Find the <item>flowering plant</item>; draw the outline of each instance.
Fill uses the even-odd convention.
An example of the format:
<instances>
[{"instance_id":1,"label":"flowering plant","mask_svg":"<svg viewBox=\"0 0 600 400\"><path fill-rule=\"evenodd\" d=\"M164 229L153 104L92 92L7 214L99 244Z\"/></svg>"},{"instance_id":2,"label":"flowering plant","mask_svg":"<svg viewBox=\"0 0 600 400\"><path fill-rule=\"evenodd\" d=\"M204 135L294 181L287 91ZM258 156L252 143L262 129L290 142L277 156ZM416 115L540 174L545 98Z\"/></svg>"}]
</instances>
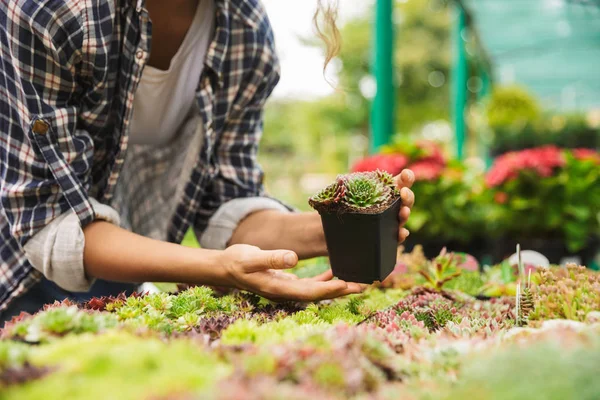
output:
<instances>
[{"instance_id":1,"label":"flowering plant","mask_svg":"<svg viewBox=\"0 0 600 400\"><path fill-rule=\"evenodd\" d=\"M411 238L416 238L419 243L430 240L443 241L445 245L450 242L468 243L483 226L481 208L474 205L478 200L478 192L483 189L483 184L479 177L468 176L465 165L456 161L448 161L444 156L441 147L435 143L426 141L413 142L402 140L398 140L391 145L384 147L380 153L358 161L351 170L355 172L384 170L394 175L399 173L405 168L411 169L415 175L416 181L412 188L419 206L411 210L411 216L407 223L407 227L411 232Z\"/></svg>"},{"instance_id":2,"label":"flowering plant","mask_svg":"<svg viewBox=\"0 0 600 400\"><path fill-rule=\"evenodd\" d=\"M567 248L574 252L583 249L590 238L596 236L600 231L599 215L600 211L600 156L596 151L584 149L564 150L551 145L542 147L507 153L498 158L484 179L491 197L488 218L493 231L498 236L504 235L526 237L558 238L566 242Z\"/></svg>"}]
</instances>

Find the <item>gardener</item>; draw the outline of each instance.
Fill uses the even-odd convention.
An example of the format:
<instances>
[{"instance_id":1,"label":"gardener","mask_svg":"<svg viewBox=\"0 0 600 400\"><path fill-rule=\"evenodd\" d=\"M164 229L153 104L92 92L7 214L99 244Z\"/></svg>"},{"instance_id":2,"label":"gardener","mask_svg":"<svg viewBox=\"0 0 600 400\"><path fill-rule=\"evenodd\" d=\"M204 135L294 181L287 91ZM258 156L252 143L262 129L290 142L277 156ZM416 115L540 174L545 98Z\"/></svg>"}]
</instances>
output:
<instances>
[{"instance_id":1,"label":"gardener","mask_svg":"<svg viewBox=\"0 0 600 400\"><path fill-rule=\"evenodd\" d=\"M275 299L319 300L359 292L361 285L332 279L331 271L312 279L296 279L281 270L295 266L298 259L327 254L320 217L313 213L294 213L263 193L263 175L256 161L264 104L280 77L271 27L259 0L89 0L73 1L5 0L0 2L0 149L2 182L0 196L0 321L23 311L33 312L46 303L67 298L78 300L100 295L112 295L135 286L109 282L165 281L235 287ZM407 220L414 197L409 188L414 180L412 172L406 170L397 178L405 204L399 215L402 224ZM203 250L178 246L189 227L195 229ZM319 4L326 21L333 25L335 10ZM402 227L398 235L402 241L409 233Z\"/></svg>"}]
</instances>

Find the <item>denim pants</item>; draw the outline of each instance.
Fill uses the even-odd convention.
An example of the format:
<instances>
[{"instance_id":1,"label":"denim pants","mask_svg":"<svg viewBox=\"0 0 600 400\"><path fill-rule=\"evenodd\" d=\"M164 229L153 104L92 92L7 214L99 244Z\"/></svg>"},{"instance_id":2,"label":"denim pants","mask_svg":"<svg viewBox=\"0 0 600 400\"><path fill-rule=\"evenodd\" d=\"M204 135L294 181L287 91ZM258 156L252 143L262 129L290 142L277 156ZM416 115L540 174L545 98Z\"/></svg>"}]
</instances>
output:
<instances>
[{"instance_id":1,"label":"denim pants","mask_svg":"<svg viewBox=\"0 0 600 400\"><path fill-rule=\"evenodd\" d=\"M129 295L137 289L138 285L97 280L91 288L89 292L79 293L67 292L45 278L41 278L43 279L33 287L26 293L12 302L8 308L0 314L0 328L4 327L4 322L8 321L19 314L24 311L32 314L40 310L44 305L63 300L68 299L75 302L84 302L94 297L109 296L115 296L123 292Z\"/></svg>"}]
</instances>

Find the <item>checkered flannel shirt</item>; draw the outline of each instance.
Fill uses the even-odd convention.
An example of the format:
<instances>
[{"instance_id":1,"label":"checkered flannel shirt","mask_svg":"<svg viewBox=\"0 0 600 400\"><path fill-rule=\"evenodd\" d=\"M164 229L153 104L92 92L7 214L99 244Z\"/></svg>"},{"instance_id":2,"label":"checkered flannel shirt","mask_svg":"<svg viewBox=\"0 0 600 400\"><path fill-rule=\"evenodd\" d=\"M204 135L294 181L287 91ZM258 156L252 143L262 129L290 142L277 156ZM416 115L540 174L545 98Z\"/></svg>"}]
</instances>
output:
<instances>
[{"instance_id":1,"label":"checkered flannel shirt","mask_svg":"<svg viewBox=\"0 0 600 400\"><path fill-rule=\"evenodd\" d=\"M118 184L120 194L115 195L122 167L126 160L127 138L135 92L150 51L151 24L142 0L84 0L76 1L0 0L0 311L39 280L41 274L33 268L24 251L27 241L59 216L73 210L83 228L97 218L91 199L119 208L114 203L135 204L133 223L151 218L152 207L137 197L139 186ZM219 207L230 200L263 195L263 174L256 161L257 148L262 132L262 111L264 103L279 79L279 67L275 52L271 26L259 0L216 0L215 34L206 56L205 67L197 88L197 102L204 132L200 151L192 158L192 164L166 228L165 239L178 244L191 226L200 234ZM155 175L155 168L166 168L150 156L136 158L135 169L136 176ZM166 176L172 175L167 165Z\"/></svg>"}]
</instances>

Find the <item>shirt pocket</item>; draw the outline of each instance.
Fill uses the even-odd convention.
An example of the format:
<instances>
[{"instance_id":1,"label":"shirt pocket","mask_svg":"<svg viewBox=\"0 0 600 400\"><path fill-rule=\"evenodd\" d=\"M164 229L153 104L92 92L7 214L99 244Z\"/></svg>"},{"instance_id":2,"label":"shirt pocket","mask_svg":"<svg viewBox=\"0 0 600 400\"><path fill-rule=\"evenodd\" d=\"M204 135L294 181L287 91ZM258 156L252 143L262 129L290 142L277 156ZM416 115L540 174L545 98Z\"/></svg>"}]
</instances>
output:
<instances>
[{"instance_id":1,"label":"shirt pocket","mask_svg":"<svg viewBox=\"0 0 600 400\"><path fill-rule=\"evenodd\" d=\"M45 162L47 168L51 173L56 183L61 189L64 197L81 222L82 227L94 220L94 212L88 196L94 147L93 141L88 132L74 130L73 134L69 133L67 129L63 128L56 129L52 122L55 118L38 115L33 118L28 130L30 139Z\"/></svg>"}]
</instances>

